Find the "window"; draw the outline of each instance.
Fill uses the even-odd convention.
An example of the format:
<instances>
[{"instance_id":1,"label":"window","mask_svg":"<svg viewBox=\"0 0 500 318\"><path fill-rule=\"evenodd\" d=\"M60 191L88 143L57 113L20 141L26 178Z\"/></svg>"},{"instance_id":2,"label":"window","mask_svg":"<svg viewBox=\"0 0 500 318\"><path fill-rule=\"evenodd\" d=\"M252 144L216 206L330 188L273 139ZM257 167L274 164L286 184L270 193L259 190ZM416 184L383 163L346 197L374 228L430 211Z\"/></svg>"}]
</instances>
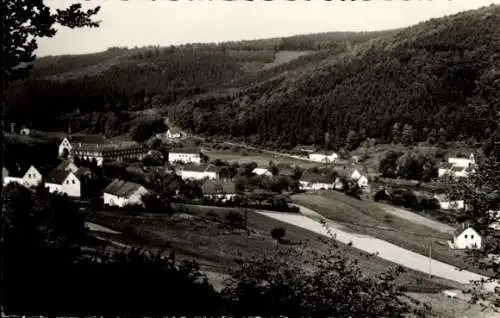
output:
<instances>
[{"instance_id":1,"label":"window","mask_svg":"<svg viewBox=\"0 0 500 318\"><path fill-rule=\"evenodd\" d=\"M72 180L72 184L75 184L75 180Z\"/></svg>"},{"instance_id":2,"label":"window","mask_svg":"<svg viewBox=\"0 0 500 318\"><path fill-rule=\"evenodd\" d=\"M67 179L66 184L69 184L69 180L68 181Z\"/></svg>"},{"instance_id":3,"label":"window","mask_svg":"<svg viewBox=\"0 0 500 318\"><path fill-rule=\"evenodd\" d=\"M474 235L471 235L471 239L474 239Z\"/></svg>"},{"instance_id":4,"label":"window","mask_svg":"<svg viewBox=\"0 0 500 318\"><path fill-rule=\"evenodd\" d=\"M466 234L465 233L464 238L467 239L468 235Z\"/></svg>"}]
</instances>

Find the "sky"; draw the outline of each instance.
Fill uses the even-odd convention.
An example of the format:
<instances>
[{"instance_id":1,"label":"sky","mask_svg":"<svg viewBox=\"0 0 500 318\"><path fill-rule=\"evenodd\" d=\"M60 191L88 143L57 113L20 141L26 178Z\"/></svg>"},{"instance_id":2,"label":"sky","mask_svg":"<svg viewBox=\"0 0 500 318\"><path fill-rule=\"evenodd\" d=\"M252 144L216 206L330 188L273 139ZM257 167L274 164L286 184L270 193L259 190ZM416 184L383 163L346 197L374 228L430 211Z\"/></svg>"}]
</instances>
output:
<instances>
[{"instance_id":1,"label":"sky","mask_svg":"<svg viewBox=\"0 0 500 318\"><path fill-rule=\"evenodd\" d=\"M271 1L257 0L252 1L238 0L233 1L215 0L180 0L176 1L166 0L91 0L82 2L84 9L101 5L101 10L96 19L101 20L101 27L94 29L76 29L58 28L58 33L52 38L39 38L37 56L68 54L81 54L102 51L113 46L128 47L152 45L164 46L191 43L217 42L288 36L292 35L336 31L366 31L392 29L409 26L423 21L485 6L493 3L500 4L500 0L392 0L350 1L298 0L294 1L278 0ZM55 9L65 7L77 1L61 0L44 0L48 6Z\"/></svg>"}]
</instances>

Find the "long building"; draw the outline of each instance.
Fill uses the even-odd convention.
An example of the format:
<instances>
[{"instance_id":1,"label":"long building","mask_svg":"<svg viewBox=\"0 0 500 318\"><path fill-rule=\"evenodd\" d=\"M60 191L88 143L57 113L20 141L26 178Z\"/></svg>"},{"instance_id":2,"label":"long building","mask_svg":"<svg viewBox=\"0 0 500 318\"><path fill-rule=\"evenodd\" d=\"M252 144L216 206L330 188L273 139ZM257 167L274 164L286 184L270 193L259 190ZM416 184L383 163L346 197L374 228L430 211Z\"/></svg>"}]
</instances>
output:
<instances>
[{"instance_id":1,"label":"long building","mask_svg":"<svg viewBox=\"0 0 500 318\"><path fill-rule=\"evenodd\" d=\"M96 136L71 136L63 139L59 146L58 153L59 157L63 158L72 157L92 161L94 159L99 167L106 161L120 161L126 159L135 159L142 160L147 155L148 151L146 147L135 142L127 142L113 143L106 139Z\"/></svg>"}]
</instances>

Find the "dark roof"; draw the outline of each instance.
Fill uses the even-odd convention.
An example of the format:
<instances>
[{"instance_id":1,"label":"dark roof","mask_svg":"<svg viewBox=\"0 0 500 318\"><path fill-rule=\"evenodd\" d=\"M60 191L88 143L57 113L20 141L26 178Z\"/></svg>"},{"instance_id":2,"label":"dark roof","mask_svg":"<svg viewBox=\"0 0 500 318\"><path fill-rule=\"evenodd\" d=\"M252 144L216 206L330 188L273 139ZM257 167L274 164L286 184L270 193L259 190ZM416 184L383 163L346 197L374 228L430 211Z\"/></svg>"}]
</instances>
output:
<instances>
[{"instance_id":1,"label":"dark roof","mask_svg":"<svg viewBox=\"0 0 500 318\"><path fill-rule=\"evenodd\" d=\"M206 171L213 172L220 172L220 168L218 167L213 164L203 164L199 165L191 164L187 164L181 167L180 166L180 170L191 171L195 171L202 172Z\"/></svg>"},{"instance_id":2,"label":"dark roof","mask_svg":"<svg viewBox=\"0 0 500 318\"><path fill-rule=\"evenodd\" d=\"M66 171L55 169L49 174L45 180L47 182L57 184L62 184L63 182L71 172L70 171Z\"/></svg>"},{"instance_id":3,"label":"dark roof","mask_svg":"<svg viewBox=\"0 0 500 318\"><path fill-rule=\"evenodd\" d=\"M21 166L17 165L15 166L10 168L6 168L8 172L8 176L11 177L15 177L22 178L26 173L30 166Z\"/></svg>"},{"instance_id":4,"label":"dark roof","mask_svg":"<svg viewBox=\"0 0 500 318\"><path fill-rule=\"evenodd\" d=\"M200 149L199 148L191 147L185 147L183 148L177 148L171 149L170 148L169 153L194 153L198 154L200 153Z\"/></svg>"},{"instance_id":5,"label":"dark roof","mask_svg":"<svg viewBox=\"0 0 500 318\"><path fill-rule=\"evenodd\" d=\"M86 167L79 167L77 171L75 173L76 177L80 178L82 176L88 174L92 175L92 170L90 168Z\"/></svg>"},{"instance_id":6,"label":"dark roof","mask_svg":"<svg viewBox=\"0 0 500 318\"><path fill-rule=\"evenodd\" d=\"M69 159L65 159L67 160L63 160L55 169L56 170L66 171L67 167L72 163L74 163Z\"/></svg>"},{"instance_id":7,"label":"dark roof","mask_svg":"<svg viewBox=\"0 0 500 318\"><path fill-rule=\"evenodd\" d=\"M172 134L180 134L181 132L182 131L178 128L174 127L170 128L167 130Z\"/></svg>"},{"instance_id":8,"label":"dark roof","mask_svg":"<svg viewBox=\"0 0 500 318\"><path fill-rule=\"evenodd\" d=\"M453 166L450 170L454 172L459 172L465 170L465 167L461 167Z\"/></svg>"},{"instance_id":9,"label":"dark roof","mask_svg":"<svg viewBox=\"0 0 500 318\"><path fill-rule=\"evenodd\" d=\"M76 134L78 135L72 135L68 137L67 137L69 141L73 144L73 143L98 144L107 144L111 141L102 136L98 135L80 135Z\"/></svg>"},{"instance_id":10,"label":"dark roof","mask_svg":"<svg viewBox=\"0 0 500 318\"><path fill-rule=\"evenodd\" d=\"M203 183L202 188L202 192L205 194L232 194L236 193L236 189L235 184L231 181L223 181L207 180Z\"/></svg>"},{"instance_id":11,"label":"dark roof","mask_svg":"<svg viewBox=\"0 0 500 318\"><path fill-rule=\"evenodd\" d=\"M332 181L330 177L323 175L308 172L304 172L300 179L300 181L302 181L314 183L332 183Z\"/></svg>"},{"instance_id":12,"label":"dark roof","mask_svg":"<svg viewBox=\"0 0 500 318\"><path fill-rule=\"evenodd\" d=\"M120 143L116 143L94 144L84 143L72 144L74 150L83 151L90 151L111 152L117 150L130 150L134 149L146 151L146 147L142 145L138 144L134 142L122 142Z\"/></svg>"},{"instance_id":13,"label":"dark roof","mask_svg":"<svg viewBox=\"0 0 500 318\"><path fill-rule=\"evenodd\" d=\"M472 227L472 223L467 221L462 223L455 229L454 234L455 237L459 235L468 228Z\"/></svg>"},{"instance_id":14,"label":"dark roof","mask_svg":"<svg viewBox=\"0 0 500 318\"><path fill-rule=\"evenodd\" d=\"M107 193L122 197L127 197L131 195L141 187L141 185L136 183L115 179L104 189L104 192Z\"/></svg>"}]
</instances>

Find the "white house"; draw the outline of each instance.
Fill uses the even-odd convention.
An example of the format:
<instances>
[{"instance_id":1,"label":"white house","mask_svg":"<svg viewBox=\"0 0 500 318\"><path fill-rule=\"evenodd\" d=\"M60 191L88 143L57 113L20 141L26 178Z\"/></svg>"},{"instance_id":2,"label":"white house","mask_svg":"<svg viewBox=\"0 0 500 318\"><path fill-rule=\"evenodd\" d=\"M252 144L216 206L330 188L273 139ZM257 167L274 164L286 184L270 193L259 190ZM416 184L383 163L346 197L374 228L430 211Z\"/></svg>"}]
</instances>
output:
<instances>
[{"instance_id":1,"label":"white house","mask_svg":"<svg viewBox=\"0 0 500 318\"><path fill-rule=\"evenodd\" d=\"M475 159L473 153L467 158L460 158L452 157L448 158L448 162L438 169L438 177L443 177L448 176L456 178L463 178L468 176L470 172L474 172L475 163Z\"/></svg>"},{"instance_id":2,"label":"white house","mask_svg":"<svg viewBox=\"0 0 500 318\"><path fill-rule=\"evenodd\" d=\"M299 181L299 190L331 190L335 188L335 183L326 176L316 174L308 173L304 173Z\"/></svg>"},{"instance_id":3,"label":"white house","mask_svg":"<svg viewBox=\"0 0 500 318\"><path fill-rule=\"evenodd\" d=\"M20 134L23 135L30 135L31 132L29 128L23 128L20 130Z\"/></svg>"},{"instance_id":4,"label":"white house","mask_svg":"<svg viewBox=\"0 0 500 318\"><path fill-rule=\"evenodd\" d=\"M270 177L274 175L267 169L263 168L256 168L252 170L253 173L260 176L262 175Z\"/></svg>"},{"instance_id":5,"label":"white house","mask_svg":"<svg viewBox=\"0 0 500 318\"><path fill-rule=\"evenodd\" d=\"M364 188L368 186L368 180L367 176L363 174L357 169L349 167L345 167L343 168L333 168L335 169L333 170L337 172L339 176L341 176L347 180L355 180L360 188Z\"/></svg>"},{"instance_id":6,"label":"white house","mask_svg":"<svg viewBox=\"0 0 500 318\"><path fill-rule=\"evenodd\" d=\"M322 152L317 152L315 153L309 154L309 160L311 161L323 163L333 163L338 159L338 155L334 152L333 152L330 154L326 154Z\"/></svg>"},{"instance_id":7,"label":"white house","mask_svg":"<svg viewBox=\"0 0 500 318\"><path fill-rule=\"evenodd\" d=\"M465 207L464 200L449 200L446 195L435 195L434 198L436 198L438 201L441 209L446 210L455 210L464 209Z\"/></svg>"},{"instance_id":8,"label":"white house","mask_svg":"<svg viewBox=\"0 0 500 318\"><path fill-rule=\"evenodd\" d=\"M227 180L228 181L219 180L217 181L208 179L203 183L202 188L202 192L205 198L216 199L220 200L224 202L232 200L237 196L235 184L231 181Z\"/></svg>"},{"instance_id":9,"label":"white house","mask_svg":"<svg viewBox=\"0 0 500 318\"><path fill-rule=\"evenodd\" d=\"M365 175L361 175L357 180L358 186L361 188L367 187L368 185L368 179Z\"/></svg>"},{"instance_id":10,"label":"white house","mask_svg":"<svg viewBox=\"0 0 500 318\"><path fill-rule=\"evenodd\" d=\"M41 183L42 179L42 175L34 166L30 166L24 174L19 170L14 171L12 174L5 168L2 169L3 185L5 186L10 183L17 183L24 186L29 187L37 186Z\"/></svg>"},{"instance_id":11,"label":"white house","mask_svg":"<svg viewBox=\"0 0 500 318\"><path fill-rule=\"evenodd\" d=\"M105 205L123 207L127 205L131 205L135 204L142 205L142 197L149 192L145 187L139 184L131 182L115 179L104 189L103 200Z\"/></svg>"},{"instance_id":12,"label":"white house","mask_svg":"<svg viewBox=\"0 0 500 318\"><path fill-rule=\"evenodd\" d=\"M166 135L167 139L177 139L182 137L182 133L179 129L175 128L171 128L167 130Z\"/></svg>"},{"instance_id":13,"label":"white house","mask_svg":"<svg viewBox=\"0 0 500 318\"><path fill-rule=\"evenodd\" d=\"M480 235L473 229L469 223L463 223L455 230L453 238L453 244L455 248L460 249L480 249L481 247L482 239Z\"/></svg>"},{"instance_id":14,"label":"white house","mask_svg":"<svg viewBox=\"0 0 500 318\"><path fill-rule=\"evenodd\" d=\"M475 161L474 154L471 153L469 157L470 158L462 158L452 157L448 158L448 163L454 166L458 167L462 167L466 168L475 165Z\"/></svg>"},{"instance_id":15,"label":"white house","mask_svg":"<svg viewBox=\"0 0 500 318\"><path fill-rule=\"evenodd\" d=\"M200 164L202 160L201 157L200 151L197 149L190 149L180 148L182 149L177 149L169 151L168 156L168 162L171 163L191 163Z\"/></svg>"},{"instance_id":16,"label":"white house","mask_svg":"<svg viewBox=\"0 0 500 318\"><path fill-rule=\"evenodd\" d=\"M79 179L73 172L55 169L49 175L45 180L45 188L48 188L49 192L52 193L66 194L71 197L81 197L81 184Z\"/></svg>"},{"instance_id":17,"label":"white house","mask_svg":"<svg viewBox=\"0 0 500 318\"><path fill-rule=\"evenodd\" d=\"M212 164L199 165L189 164L188 165L179 167L176 171L176 174L180 176L183 180L201 180L207 178L213 180L220 178L220 169L216 166Z\"/></svg>"}]
</instances>

